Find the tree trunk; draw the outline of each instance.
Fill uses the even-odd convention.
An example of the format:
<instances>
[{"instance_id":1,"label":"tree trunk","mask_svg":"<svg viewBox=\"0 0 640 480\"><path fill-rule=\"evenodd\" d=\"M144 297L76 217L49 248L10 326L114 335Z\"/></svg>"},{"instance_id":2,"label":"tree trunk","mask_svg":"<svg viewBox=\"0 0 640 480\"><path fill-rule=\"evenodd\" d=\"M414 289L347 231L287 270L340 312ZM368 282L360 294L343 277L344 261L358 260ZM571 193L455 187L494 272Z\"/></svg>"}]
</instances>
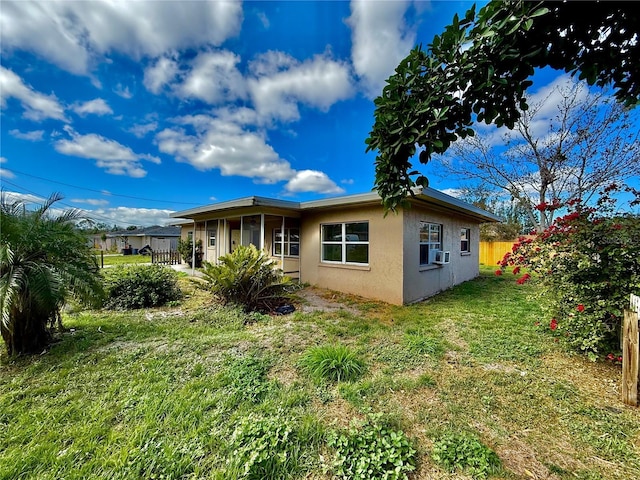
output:
<instances>
[{"instance_id":1,"label":"tree trunk","mask_svg":"<svg viewBox=\"0 0 640 480\"><path fill-rule=\"evenodd\" d=\"M12 316L11 328L6 328L4 323L0 329L9 357L25 354L39 353L52 341L52 336L49 330L48 325L49 321L41 316L30 312L20 312Z\"/></svg>"}]
</instances>

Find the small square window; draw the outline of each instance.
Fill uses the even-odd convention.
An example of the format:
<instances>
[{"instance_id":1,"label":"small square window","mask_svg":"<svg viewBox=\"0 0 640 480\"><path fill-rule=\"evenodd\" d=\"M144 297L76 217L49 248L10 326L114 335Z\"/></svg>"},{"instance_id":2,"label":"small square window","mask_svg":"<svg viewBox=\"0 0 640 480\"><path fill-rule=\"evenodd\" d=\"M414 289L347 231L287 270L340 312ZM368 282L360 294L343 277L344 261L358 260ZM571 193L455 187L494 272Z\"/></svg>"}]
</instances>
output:
<instances>
[{"instance_id":1,"label":"small square window","mask_svg":"<svg viewBox=\"0 0 640 480\"><path fill-rule=\"evenodd\" d=\"M462 228L461 231L461 253L470 253L471 249L470 248L470 239L471 235L470 233L470 229L466 228Z\"/></svg>"}]
</instances>

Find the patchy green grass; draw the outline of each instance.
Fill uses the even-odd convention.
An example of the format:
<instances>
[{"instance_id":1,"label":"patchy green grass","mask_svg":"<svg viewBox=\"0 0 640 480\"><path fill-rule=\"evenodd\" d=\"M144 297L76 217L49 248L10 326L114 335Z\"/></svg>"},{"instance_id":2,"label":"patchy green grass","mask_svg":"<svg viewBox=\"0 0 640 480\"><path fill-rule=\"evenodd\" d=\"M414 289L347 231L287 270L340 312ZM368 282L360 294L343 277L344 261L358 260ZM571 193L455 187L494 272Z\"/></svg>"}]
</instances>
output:
<instances>
[{"instance_id":1,"label":"patchy green grass","mask_svg":"<svg viewBox=\"0 0 640 480\"><path fill-rule=\"evenodd\" d=\"M408 478L467 478L495 451L500 467L481 470L491 478L518 479L627 479L640 477L640 410L624 406L620 400L620 367L566 354L536 322L549 323L529 296L531 285L517 286L509 276L496 277L484 266L482 276L420 304L398 307L345 296L341 300L354 311L297 313L287 316L246 315L238 310L217 307L185 279L181 280L187 296L179 306L130 312L80 312L66 315L63 322L70 329L46 354L9 361L3 356L0 375L0 478L32 479L232 478L333 478L338 472L335 462L365 458L366 442L376 442L377 437L357 436L364 449L350 453L352 459L338 457L330 439L345 432L354 421L364 421L371 412L381 412L390 431L402 431L415 451L416 469ZM305 353L318 346L339 344L347 347L368 366L361 376L349 382L315 383L301 366Z\"/></svg>"}]
</instances>

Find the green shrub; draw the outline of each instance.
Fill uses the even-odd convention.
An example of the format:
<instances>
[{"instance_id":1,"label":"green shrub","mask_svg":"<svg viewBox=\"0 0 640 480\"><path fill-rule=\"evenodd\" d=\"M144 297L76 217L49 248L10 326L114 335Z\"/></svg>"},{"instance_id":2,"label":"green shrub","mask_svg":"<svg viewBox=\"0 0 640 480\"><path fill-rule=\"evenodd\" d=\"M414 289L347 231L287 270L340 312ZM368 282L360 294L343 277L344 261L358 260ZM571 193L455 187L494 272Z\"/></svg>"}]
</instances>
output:
<instances>
[{"instance_id":1,"label":"green shrub","mask_svg":"<svg viewBox=\"0 0 640 480\"><path fill-rule=\"evenodd\" d=\"M192 258L194 258L193 242L191 238L183 239L178 239L177 249L183 261L187 262L191 268L193 265ZM195 267L199 269L202 265L203 250L202 245L202 240L197 238L195 248Z\"/></svg>"},{"instance_id":2,"label":"green shrub","mask_svg":"<svg viewBox=\"0 0 640 480\"><path fill-rule=\"evenodd\" d=\"M434 444L432 454L432 459L437 463L448 469L451 473L458 469L463 470L474 478L486 478L489 474L496 473L500 468L500 460L493 450L481 443L473 434L467 433L447 432L440 437Z\"/></svg>"},{"instance_id":3,"label":"green shrub","mask_svg":"<svg viewBox=\"0 0 640 480\"><path fill-rule=\"evenodd\" d=\"M611 195L621 190L616 184L607 187L596 204L596 208L592 208L577 200L568 202L569 213L556 219L553 224L533 238L521 238L500 263L500 274L509 266L513 266L513 273L518 274L523 267L528 270L516 282L523 283L530 280L538 283L538 295L547 314L547 320L543 323L547 329L574 349L586 354L593 360L619 350L619 335L624 308L629 304L629 294L638 292L640 285L640 216L628 213L620 214L615 210L616 204ZM540 204L538 209L553 211L563 205L555 204Z\"/></svg>"},{"instance_id":4,"label":"green shrub","mask_svg":"<svg viewBox=\"0 0 640 480\"><path fill-rule=\"evenodd\" d=\"M182 294L177 282L177 274L173 269L158 265L131 265L127 266L118 266L104 270L103 274L107 299L104 306L109 309L124 310L161 306L181 298Z\"/></svg>"},{"instance_id":5,"label":"green shrub","mask_svg":"<svg viewBox=\"0 0 640 480\"><path fill-rule=\"evenodd\" d=\"M203 271L206 289L212 292L225 304L235 304L241 306L247 311L267 311L282 303L284 299L295 287L290 278L283 275L282 271L276 267L275 261L264 252L259 250L253 245L238 247L230 254L218 258L219 264L204 263Z\"/></svg>"},{"instance_id":6,"label":"green shrub","mask_svg":"<svg viewBox=\"0 0 640 480\"><path fill-rule=\"evenodd\" d=\"M370 414L362 425L353 423L347 432L330 434L328 444L336 450L336 457L333 465L335 475L339 478L354 480L385 479L394 480L407 478L407 473L415 470L415 450L404 433L393 429L381 422L381 414Z\"/></svg>"},{"instance_id":7,"label":"green shrub","mask_svg":"<svg viewBox=\"0 0 640 480\"><path fill-rule=\"evenodd\" d=\"M240 419L229 441L228 447L230 460L223 478L252 480L300 478L305 466L306 451L318 441L301 430L299 422L291 418L291 414L280 409L271 415L264 415L251 413Z\"/></svg>"},{"instance_id":8,"label":"green shrub","mask_svg":"<svg viewBox=\"0 0 640 480\"><path fill-rule=\"evenodd\" d=\"M346 346L338 344L313 347L307 350L302 356L300 362L301 368L315 380L319 382L325 380L338 382L355 380L362 375L365 369L365 364L357 355Z\"/></svg>"}]
</instances>

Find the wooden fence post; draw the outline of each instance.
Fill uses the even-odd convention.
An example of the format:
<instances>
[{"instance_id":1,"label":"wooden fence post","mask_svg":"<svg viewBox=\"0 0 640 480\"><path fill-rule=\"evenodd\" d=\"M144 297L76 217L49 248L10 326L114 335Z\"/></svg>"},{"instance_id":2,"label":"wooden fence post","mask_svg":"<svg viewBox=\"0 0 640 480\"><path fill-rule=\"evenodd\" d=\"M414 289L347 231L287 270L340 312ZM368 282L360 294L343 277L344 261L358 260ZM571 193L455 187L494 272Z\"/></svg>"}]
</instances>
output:
<instances>
[{"instance_id":1,"label":"wooden fence post","mask_svg":"<svg viewBox=\"0 0 640 480\"><path fill-rule=\"evenodd\" d=\"M640 367L640 343L638 323L640 312L640 297L631 294L630 305L631 309L624 309L623 334L623 341L622 388L622 399L625 404L633 406L638 406L638 391Z\"/></svg>"}]
</instances>

